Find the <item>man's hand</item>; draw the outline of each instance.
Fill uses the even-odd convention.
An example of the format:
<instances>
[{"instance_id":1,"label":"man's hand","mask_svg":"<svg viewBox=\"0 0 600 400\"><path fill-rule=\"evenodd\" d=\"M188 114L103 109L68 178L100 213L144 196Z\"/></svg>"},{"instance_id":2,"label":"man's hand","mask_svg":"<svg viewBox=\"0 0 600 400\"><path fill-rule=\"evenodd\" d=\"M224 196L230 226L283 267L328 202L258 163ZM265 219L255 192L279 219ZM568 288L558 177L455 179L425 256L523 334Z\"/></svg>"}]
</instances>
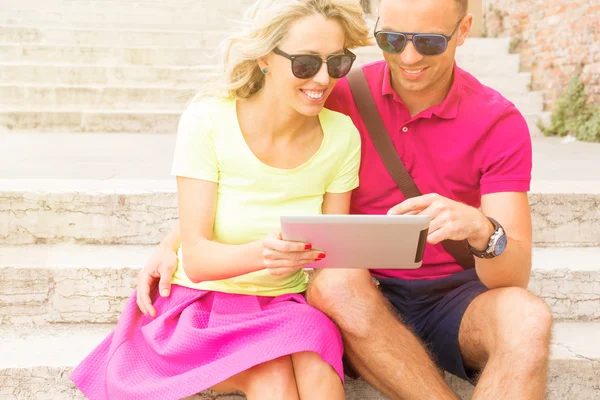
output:
<instances>
[{"instance_id":1,"label":"man's hand","mask_svg":"<svg viewBox=\"0 0 600 400\"><path fill-rule=\"evenodd\" d=\"M137 304L144 315L156 316L156 312L153 306L150 296L151 291L155 288L158 282L159 292L162 297L167 297L170 295L171 279L177 265L177 255L171 248L159 246L155 252L140 271L138 275L137 286Z\"/></svg>"},{"instance_id":2,"label":"man's hand","mask_svg":"<svg viewBox=\"0 0 600 400\"><path fill-rule=\"evenodd\" d=\"M460 241L466 239L475 248L482 251L486 248L490 237L494 230L493 224L477 209L462 203L454 201L437 194L427 194L421 196L408 199L389 210L387 214L396 215L426 214L431 218L427 241L431 244L437 244L447 239Z\"/></svg>"}]
</instances>

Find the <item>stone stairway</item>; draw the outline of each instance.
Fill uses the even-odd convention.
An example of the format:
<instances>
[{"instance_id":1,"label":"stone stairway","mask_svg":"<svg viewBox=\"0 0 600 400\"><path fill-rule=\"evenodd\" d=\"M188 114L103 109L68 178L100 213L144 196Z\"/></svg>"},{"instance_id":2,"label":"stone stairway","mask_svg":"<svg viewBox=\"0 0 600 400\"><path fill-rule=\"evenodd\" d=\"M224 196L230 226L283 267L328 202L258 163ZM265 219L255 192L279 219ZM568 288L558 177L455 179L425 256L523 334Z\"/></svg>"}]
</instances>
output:
<instances>
[{"instance_id":1,"label":"stone stairway","mask_svg":"<svg viewBox=\"0 0 600 400\"><path fill-rule=\"evenodd\" d=\"M181 0L0 0L0 399L83 399L67 378L71 370L111 329L134 285L136 273L177 218L175 184L169 173L178 116L192 94L215 73L214 48L250 0L216 2ZM534 136L534 179L530 200L534 222L534 269L530 289L548 302L556 319L552 351L549 400L600 399L600 234L600 145L576 143L562 146L559 141ZM518 72L519 56L508 54L508 39L469 39L457 56L457 63L513 101L527 118L531 128L543 114L540 95L527 91L530 75ZM386 398L364 382L347 380L349 400ZM359 64L382 58L377 48L359 49ZM450 376L448 380L463 398L470 398L471 386ZM214 399L216 395L205 392L194 399ZM235 395L218 398L242 399Z\"/></svg>"}]
</instances>

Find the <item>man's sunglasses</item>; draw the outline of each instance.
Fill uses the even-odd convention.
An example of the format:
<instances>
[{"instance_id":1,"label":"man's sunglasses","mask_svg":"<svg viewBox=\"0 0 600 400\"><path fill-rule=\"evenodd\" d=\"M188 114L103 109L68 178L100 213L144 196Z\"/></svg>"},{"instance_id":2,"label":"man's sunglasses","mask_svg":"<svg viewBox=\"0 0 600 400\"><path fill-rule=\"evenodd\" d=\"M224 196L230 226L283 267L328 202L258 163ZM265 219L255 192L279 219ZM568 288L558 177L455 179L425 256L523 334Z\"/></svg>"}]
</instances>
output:
<instances>
[{"instance_id":1,"label":"man's sunglasses","mask_svg":"<svg viewBox=\"0 0 600 400\"><path fill-rule=\"evenodd\" d=\"M275 47L273 52L290 60L293 75L298 78L303 79L308 79L314 77L319 71L323 63L327 64L328 73L331 78L338 79L343 77L348 74L357 56L348 50L345 50L345 54L329 56L325 61L318 55L299 54L291 55L286 53Z\"/></svg>"},{"instance_id":2,"label":"man's sunglasses","mask_svg":"<svg viewBox=\"0 0 600 400\"><path fill-rule=\"evenodd\" d=\"M400 54L405 48L408 41L412 41L413 45L418 53L424 56L436 56L445 52L447 48L448 43L456 32L462 20L459 21L450 35L446 36L442 34L428 33L395 32L393 31L376 31L379 20L379 17L375 26L374 36L379 47L385 52L393 54Z\"/></svg>"}]
</instances>

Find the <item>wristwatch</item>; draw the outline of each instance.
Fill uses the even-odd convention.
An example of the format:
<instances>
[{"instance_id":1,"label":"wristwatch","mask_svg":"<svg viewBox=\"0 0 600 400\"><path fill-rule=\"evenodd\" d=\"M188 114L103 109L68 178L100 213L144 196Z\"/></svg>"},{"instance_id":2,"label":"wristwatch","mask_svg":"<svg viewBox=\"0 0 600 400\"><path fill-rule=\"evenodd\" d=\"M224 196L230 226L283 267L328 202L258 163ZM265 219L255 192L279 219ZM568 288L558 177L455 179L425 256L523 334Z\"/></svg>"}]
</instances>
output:
<instances>
[{"instance_id":1,"label":"wristwatch","mask_svg":"<svg viewBox=\"0 0 600 400\"><path fill-rule=\"evenodd\" d=\"M467 242L467 246L469 250L474 256L485 259L490 259L498 256L503 253L507 245L507 236L503 228L497 221L490 217L487 217L494 226L494 231L489 240L487 248L483 251L476 250Z\"/></svg>"}]
</instances>

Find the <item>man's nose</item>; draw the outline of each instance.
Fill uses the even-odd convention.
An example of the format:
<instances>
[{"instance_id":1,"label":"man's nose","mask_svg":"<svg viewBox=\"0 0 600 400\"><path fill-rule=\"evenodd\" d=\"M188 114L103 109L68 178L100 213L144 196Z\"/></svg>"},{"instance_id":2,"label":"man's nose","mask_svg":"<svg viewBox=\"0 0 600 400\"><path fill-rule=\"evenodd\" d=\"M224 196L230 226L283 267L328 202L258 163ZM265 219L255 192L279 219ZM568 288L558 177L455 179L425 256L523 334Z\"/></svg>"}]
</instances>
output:
<instances>
[{"instance_id":1,"label":"man's nose","mask_svg":"<svg viewBox=\"0 0 600 400\"><path fill-rule=\"evenodd\" d=\"M402 63L407 66L416 64L424 58L422 55L417 52L412 41L408 41L404 49L400 55Z\"/></svg>"}]
</instances>

